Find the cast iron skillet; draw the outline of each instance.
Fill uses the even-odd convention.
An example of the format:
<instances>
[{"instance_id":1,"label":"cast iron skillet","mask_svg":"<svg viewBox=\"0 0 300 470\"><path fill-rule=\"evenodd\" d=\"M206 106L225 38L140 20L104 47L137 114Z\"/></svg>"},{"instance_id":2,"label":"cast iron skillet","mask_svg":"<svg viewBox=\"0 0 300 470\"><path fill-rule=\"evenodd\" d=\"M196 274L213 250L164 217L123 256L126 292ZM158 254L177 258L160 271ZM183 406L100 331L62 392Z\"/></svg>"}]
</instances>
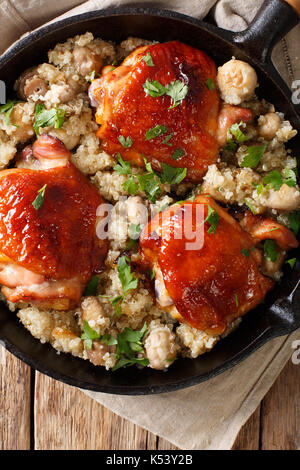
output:
<instances>
[{"instance_id":1,"label":"cast iron skillet","mask_svg":"<svg viewBox=\"0 0 300 470\"><path fill-rule=\"evenodd\" d=\"M241 33L231 33L186 16L169 11L144 8L124 8L91 12L73 17L47 26L30 34L15 44L0 60L0 78L12 87L14 80L24 69L47 60L46 52L56 44L72 36L90 31L96 36L118 42L131 35L161 41L177 39L204 50L215 59L217 63L222 64L233 56L246 60L254 66L259 76L259 94L276 105L277 109L285 113L287 119L300 131L300 118L290 101L290 92L275 70L271 62L271 53L273 46L299 21L296 12L286 3L281 0L268 0L264 5L248 29ZM194 385L213 377L240 362L272 338L290 333L300 326L300 289L297 290L300 276L300 262L293 270L286 266L283 280L258 308L246 315L237 331L218 343L213 351L194 360L184 359L177 360L167 373L155 371L148 368L141 370L133 367L115 372L108 372L87 362L65 354L58 355L51 346L42 344L31 335L18 321L16 315L8 310L4 304L0 304L0 338L5 344L8 350L34 368L56 379L81 388L115 394L139 395L166 392ZM300 137L294 139L294 148L300 148ZM298 256L296 251L289 256Z\"/></svg>"}]
</instances>

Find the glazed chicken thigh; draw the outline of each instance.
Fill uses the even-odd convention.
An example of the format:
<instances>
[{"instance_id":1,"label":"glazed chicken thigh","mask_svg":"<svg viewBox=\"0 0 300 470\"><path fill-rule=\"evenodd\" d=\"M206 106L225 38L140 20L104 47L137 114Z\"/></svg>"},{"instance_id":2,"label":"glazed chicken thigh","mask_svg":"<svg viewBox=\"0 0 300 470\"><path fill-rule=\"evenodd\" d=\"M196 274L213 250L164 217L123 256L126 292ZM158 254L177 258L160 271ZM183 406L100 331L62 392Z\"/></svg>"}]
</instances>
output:
<instances>
[{"instance_id":1,"label":"glazed chicken thigh","mask_svg":"<svg viewBox=\"0 0 300 470\"><path fill-rule=\"evenodd\" d=\"M187 168L187 180L199 182L209 166L217 161L219 148L225 145L228 128L234 123L242 121L247 122L252 119L252 112L244 108L225 104L219 99L216 87L216 68L213 60L202 51L177 41L138 48L125 59L121 66L107 72L107 67L100 78L93 81L89 91L92 105L97 106L96 120L101 126L97 134L101 140L103 148L111 155L121 152L124 159L134 162L138 166L144 166L143 156L152 163L153 168L159 171L163 162L174 167ZM131 145L122 146L120 138L131 139Z\"/></svg>"},{"instance_id":2,"label":"glazed chicken thigh","mask_svg":"<svg viewBox=\"0 0 300 470\"><path fill-rule=\"evenodd\" d=\"M260 273L262 254L256 247L260 240L267 238L280 240L280 248L285 249L297 247L298 242L289 230L273 221L261 217L254 220L255 216L245 218L244 227L207 195L198 195L195 200L173 205L170 209L157 215L144 229L140 238L142 265L145 269L154 269L156 295L159 306L169 312L173 317L194 327L215 334L221 334L232 321L254 308L265 299L265 295L274 287L274 281ZM196 236L202 235L202 244L194 248L190 244ZM201 218L197 212L200 207L203 211ZM279 230L270 230L276 226Z\"/></svg>"},{"instance_id":3,"label":"glazed chicken thigh","mask_svg":"<svg viewBox=\"0 0 300 470\"><path fill-rule=\"evenodd\" d=\"M101 241L96 237L97 209L103 202L98 192L78 170L69 161L70 153L58 139L43 134L32 146L25 148L16 160L18 168L3 170L0 174L0 282L2 286L2 292L9 301L14 302L22 301L35 304L41 307L62 310L71 308L77 304L82 294L85 285L94 273L100 271L108 248L106 241Z\"/></svg>"}]
</instances>

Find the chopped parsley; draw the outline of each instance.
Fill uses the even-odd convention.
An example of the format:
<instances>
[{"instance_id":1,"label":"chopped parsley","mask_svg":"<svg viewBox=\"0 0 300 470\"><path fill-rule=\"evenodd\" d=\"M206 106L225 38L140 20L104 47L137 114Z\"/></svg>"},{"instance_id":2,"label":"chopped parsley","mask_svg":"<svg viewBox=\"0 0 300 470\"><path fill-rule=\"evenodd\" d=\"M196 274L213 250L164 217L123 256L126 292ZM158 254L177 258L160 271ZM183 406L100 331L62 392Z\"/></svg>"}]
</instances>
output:
<instances>
[{"instance_id":1,"label":"chopped parsley","mask_svg":"<svg viewBox=\"0 0 300 470\"><path fill-rule=\"evenodd\" d=\"M243 255L243 256L248 257L250 256L250 251L247 249L243 248L241 251Z\"/></svg>"},{"instance_id":2,"label":"chopped parsley","mask_svg":"<svg viewBox=\"0 0 300 470\"><path fill-rule=\"evenodd\" d=\"M227 142L230 143L233 141L232 137L234 137L235 141L239 143L242 143L250 139L244 134L240 128L242 126L246 123L242 122L244 121L240 121L240 123L236 123L231 126L228 130L227 133Z\"/></svg>"},{"instance_id":3,"label":"chopped parsley","mask_svg":"<svg viewBox=\"0 0 300 470\"><path fill-rule=\"evenodd\" d=\"M283 171L284 178L283 183L284 183L291 187L295 187L297 183L297 175L295 171L295 169L291 169L285 168Z\"/></svg>"},{"instance_id":4,"label":"chopped parsley","mask_svg":"<svg viewBox=\"0 0 300 470\"><path fill-rule=\"evenodd\" d=\"M132 140L130 136L129 136L125 139L126 138L122 135L121 134L118 138L119 141L124 148L130 148L132 145Z\"/></svg>"},{"instance_id":5,"label":"chopped parsley","mask_svg":"<svg viewBox=\"0 0 300 470\"><path fill-rule=\"evenodd\" d=\"M6 125L11 125L15 127L17 127L16 125L11 123L10 118L13 111L15 105L21 103L21 101L17 101L9 100L7 103L0 106L0 114L4 114L4 121Z\"/></svg>"},{"instance_id":6,"label":"chopped parsley","mask_svg":"<svg viewBox=\"0 0 300 470\"><path fill-rule=\"evenodd\" d=\"M98 275L93 275L95 276L92 276L88 284L87 285L83 294L85 296L97 296L99 278Z\"/></svg>"},{"instance_id":7,"label":"chopped parsley","mask_svg":"<svg viewBox=\"0 0 300 470\"><path fill-rule=\"evenodd\" d=\"M147 65L151 67L155 66L154 61L153 63L153 59L149 51L148 51L146 55L142 57L142 59L146 64Z\"/></svg>"},{"instance_id":8,"label":"chopped parsley","mask_svg":"<svg viewBox=\"0 0 300 470\"><path fill-rule=\"evenodd\" d=\"M166 91L165 87L159 82L155 80L151 81L148 78L143 85L145 92L145 93L152 97L158 97L164 95L165 95Z\"/></svg>"},{"instance_id":9,"label":"chopped parsley","mask_svg":"<svg viewBox=\"0 0 300 470\"><path fill-rule=\"evenodd\" d=\"M144 191L150 202L155 203L157 199L161 194L161 190L159 177L157 176L155 172L152 171L141 175L138 175L138 179L140 187L141 190Z\"/></svg>"},{"instance_id":10,"label":"chopped parsley","mask_svg":"<svg viewBox=\"0 0 300 470\"><path fill-rule=\"evenodd\" d=\"M156 126L148 130L145 135L145 139L146 141L160 136L168 132L168 127L167 127L163 125L156 125Z\"/></svg>"},{"instance_id":11,"label":"chopped parsley","mask_svg":"<svg viewBox=\"0 0 300 470\"><path fill-rule=\"evenodd\" d=\"M38 193L35 199L32 204L35 209L35 210L39 210L42 206L44 202L45 192L47 185L46 183L43 187L38 190Z\"/></svg>"},{"instance_id":12,"label":"chopped parsley","mask_svg":"<svg viewBox=\"0 0 300 470\"><path fill-rule=\"evenodd\" d=\"M117 346L116 355L118 360L116 364L112 370L115 371L123 367L128 367L137 364L144 367L149 364L149 360L145 356L145 352L143 347L142 340L147 332L147 324L145 323L141 330L135 331L127 327L126 326L125 330L117 335Z\"/></svg>"},{"instance_id":13,"label":"chopped parsley","mask_svg":"<svg viewBox=\"0 0 300 470\"><path fill-rule=\"evenodd\" d=\"M172 143L168 142L172 139L173 135L173 133L172 133L167 136L165 138L162 143L169 146L172 146Z\"/></svg>"},{"instance_id":14,"label":"chopped parsley","mask_svg":"<svg viewBox=\"0 0 300 470\"><path fill-rule=\"evenodd\" d=\"M288 225L295 235L296 236L297 236L300 228L300 211L292 211L288 216Z\"/></svg>"},{"instance_id":15,"label":"chopped parsley","mask_svg":"<svg viewBox=\"0 0 300 470\"><path fill-rule=\"evenodd\" d=\"M212 79L213 78L208 78L206 82L207 89L208 88L211 92L211 90L215 90L215 88L216 88L214 83Z\"/></svg>"},{"instance_id":16,"label":"chopped parsley","mask_svg":"<svg viewBox=\"0 0 300 470\"><path fill-rule=\"evenodd\" d=\"M122 158L120 154L120 153L117 154L118 164L113 167L114 170L117 174L122 175L129 175L131 172L131 167L129 162L125 162Z\"/></svg>"},{"instance_id":17,"label":"chopped parsley","mask_svg":"<svg viewBox=\"0 0 300 470\"><path fill-rule=\"evenodd\" d=\"M86 320L84 320L83 325L83 329L84 333L82 334L81 339L83 339L85 344L85 347L90 350L92 349L93 341L93 340L101 338L100 337L100 336L96 331L91 328Z\"/></svg>"},{"instance_id":18,"label":"chopped parsley","mask_svg":"<svg viewBox=\"0 0 300 470\"><path fill-rule=\"evenodd\" d=\"M85 344L85 347L90 350L91 350L93 345L93 341L99 339L101 343L105 344L108 346L112 346L117 344L117 339L112 336L108 334L104 334L104 335L100 337L100 335L95 330L90 327L88 322L84 319L83 325L83 329L84 333L81 335L81 339L83 339Z\"/></svg>"},{"instance_id":19,"label":"chopped parsley","mask_svg":"<svg viewBox=\"0 0 300 470\"><path fill-rule=\"evenodd\" d=\"M100 77L100 74L95 71L97 70L93 70L90 75L89 80L87 80L91 83L97 76L97 78Z\"/></svg>"},{"instance_id":20,"label":"chopped parsley","mask_svg":"<svg viewBox=\"0 0 300 470\"><path fill-rule=\"evenodd\" d=\"M275 241L271 239L267 239L264 243L264 255L266 259L272 262L276 262L278 254L277 247L277 245Z\"/></svg>"},{"instance_id":21,"label":"chopped parsley","mask_svg":"<svg viewBox=\"0 0 300 470\"><path fill-rule=\"evenodd\" d=\"M66 112L62 109L54 107L49 110L45 109L44 104L37 104L35 110L35 120L33 126L38 138L40 136L39 129L45 127L53 127L57 129L62 128L65 118Z\"/></svg>"},{"instance_id":22,"label":"chopped parsley","mask_svg":"<svg viewBox=\"0 0 300 470\"><path fill-rule=\"evenodd\" d=\"M187 169L185 168L176 168L168 165L164 163L162 163L162 173L160 176L160 178L163 183L166 182L170 184L179 184L185 178L187 173Z\"/></svg>"},{"instance_id":23,"label":"chopped parsley","mask_svg":"<svg viewBox=\"0 0 300 470\"><path fill-rule=\"evenodd\" d=\"M176 80L167 85L166 86L166 94L171 97L172 101L172 106L168 108L171 109L177 107L186 96L188 92L188 86L181 81L180 80Z\"/></svg>"},{"instance_id":24,"label":"chopped parsley","mask_svg":"<svg viewBox=\"0 0 300 470\"><path fill-rule=\"evenodd\" d=\"M159 82L155 80L151 81L148 78L143 85L143 87L146 93L147 94L152 97L157 97L165 95L169 96L172 100L172 105L168 108L171 109L177 107L186 96L188 92L188 86L180 80L176 80L171 82L165 86Z\"/></svg>"},{"instance_id":25,"label":"chopped parsley","mask_svg":"<svg viewBox=\"0 0 300 470\"><path fill-rule=\"evenodd\" d=\"M124 301L126 297L132 290L137 288L138 284L138 279L132 274L130 264L130 259L126 256L121 256L118 261L118 275L122 286L123 294L110 299L110 301L115 309L117 317L122 314L122 308L121 306Z\"/></svg>"},{"instance_id":26,"label":"chopped parsley","mask_svg":"<svg viewBox=\"0 0 300 470\"><path fill-rule=\"evenodd\" d=\"M267 148L267 144L262 146L252 146L248 147L246 154L241 164L242 167L247 167L256 168L260 161Z\"/></svg>"},{"instance_id":27,"label":"chopped parsley","mask_svg":"<svg viewBox=\"0 0 300 470\"><path fill-rule=\"evenodd\" d=\"M181 158L185 155L185 151L181 148L177 148L174 153L173 153L171 158L175 160L177 160Z\"/></svg>"},{"instance_id":28,"label":"chopped parsley","mask_svg":"<svg viewBox=\"0 0 300 470\"><path fill-rule=\"evenodd\" d=\"M288 259L286 262L286 264L289 264L291 268L292 269L293 269L296 263L297 259L295 258L290 258L292 259Z\"/></svg>"},{"instance_id":29,"label":"chopped parsley","mask_svg":"<svg viewBox=\"0 0 300 470\"><path fill-rule=\"evenodd\" d=\"M239 306L238 295L236 294L234 294L234 296L236 307L238 307Z\"/></svg>"},{"instance_id":30,"label":"chopped parsley","mask_svg":"<svg viewBox=\"0 0 300 470\"><path fill-rule=\"evenodd\" d=\"M136 180L136 177L133 175L131 175L122 185L123 190L127 192L131 195L136 195L139 189L139 185Z\"/></svg>"},{"instance_id":31,"label":"chopped parsley","mask_svg":"<svg viewBox=\"0 0 300 470\"><path fill-rule=\"evenodd\" d=\"M292 187L296 186L297 182L297 177L295 172L294 169L290 169L286 168L283 171L283 175L278 171L274 170L269 173L263 178L263 182L267 185L267 189L270 188L275 189L273 190L277 191L280 189L283 184L287 184L288 186Z\"/></svg>"},{"instance_id":32,"label":"chopped parsley","mask_svg":"<svg viewBox=\"0 0 300 470\"><path fill-rule=\"evenodd\" d=\"M219 222L219 215L217 211L213 209L209 204L208 207L208 212L207 216L203 222L203 223L207 223L206 222L210 224L210 228L208 230L208 234L214 233L213 234L217 233L216 232L216 229Z\"/></svg>"},{"instance_id":33,"label":"chopped parsley","mask_svg":"<svg viewBox=\"0 0 300 470\"><path fill-rule=\"evenodd\" d=\"M131 223L129 227L129 234L131 239L135 240L139 239L140 233L142 229L142 227L139 223L138 225Z\"/></svg>"},{"instance_id":34,"label":"chopped parsley","mask_svg":"<svg viewBox=\"0 0 300 470\"><path fill-rule=\"evenodd\" d=\"M252 204L248 199L245 199L244 202L250 210L254 215L257 213L256 210Z\"/></svg>"}]
</instances>

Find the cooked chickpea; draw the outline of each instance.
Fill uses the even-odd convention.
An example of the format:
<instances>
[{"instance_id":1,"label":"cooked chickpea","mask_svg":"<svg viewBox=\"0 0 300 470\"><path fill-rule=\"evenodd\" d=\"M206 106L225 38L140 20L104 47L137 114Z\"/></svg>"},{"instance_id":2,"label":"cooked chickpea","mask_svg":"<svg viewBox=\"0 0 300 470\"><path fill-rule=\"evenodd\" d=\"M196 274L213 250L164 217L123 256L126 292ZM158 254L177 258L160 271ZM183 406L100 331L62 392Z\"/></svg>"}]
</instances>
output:
<instances>
[{"instance_id":1,"label":"cooked chickpea","mask_svg":"<svg viewBox=\"0 0 300 470\"><path fill-rule=\"evenodd\" d=\"M296 210L300 208L300 193L299 189L295 187L291 187L286 184L283 184L278 191L271 189L266 193L261 193L260 200L263 205L271 209L287 211L291 211Z\"/></svg>"},{"instance_id":2,"label":"cooked chickpea","mask_svg":"<svg viewBox=\"0 0 300 470\"><path fill-rule=\"evenodd\" d=\"M35 76L26 80L26 83L24 87L24 94L27 100L30 96L34 95L43 96L47 93L48 89L46 82L42 79L38 77Z\"/></svg>"},{"instance_id":3,"label":"cooked chickpea","mask_svg":"<svg viewBox=\"0 0 300 470\"><path fill-rule=\"evenodd\" d=\"M105 364L105 360L104 358L105 354L109 353L113 354L116 350L116 346L108 346L97 341L93 341L93 345L91 350L86 350L87 354L88 357L91 363L96 366L104 366Z\"/></svg>"},{"instance_id":4,"label":"cooked chickpea","mask_svg":"<svg viewBox=\"0 0 300 470\"><path fill-rule=\"evenodd\" d=\"M255 89L257 85L257 76L255 70L247 63L243 61L233 59L218 68L217 80L222 99L227 103L237 105L252 98Z\"/></svg>"},{"instance_id":5,"label":"cooked chickpea","mask_svg":"<svg viewBox=\"0 0 300 470\"><path fill-rule=\"evenodd\" d=\"M16 82L14 87L17 92L19 97L23 100L25 101L27 98L24 92L24 88L26 84L26 81L34 77L36 73L37 67L33 68L31 68L24 71Z\"/></svg>"},{"instance_id":6,"label":"cooked chickpea","mask_svg":"<svg viewBox=\"0 0 300 470\"><path fill-rule=\"evenodd\" d=\"M103 309L99 301L96 297L89 296L84 298L81 303L81 318L82 322L87 321L92 328L97 330L100 334L104 334L105 330L109 327L110 323L110 319L105 316Z\"/></svg>"},{"instance_id":7,"label":"cooked chickpea","mask_svg":"<svg viewBox=\"0 0 300 470\"><path fill-rule=\"evenodd\" d=\"M152 330L147 338L145 342L145 346L146 354L150 364L150 367L157 370L162 370L168 368L176 357L176 352L177 348L174 339L174 335L167 326L159 326Z\"/></svg>"},{"instance_id":8,"label":"cooked chickpea","mask_svg":"<svg viewBox=\"0 0 300 470\"><path fill-rule=\"evenodd\" d=\"M103 62L100 56L91 51L89 48L81 46L76 46L73 51L74 61L78 69L79 73L83 76L87 75L94 71L99 72L102 66Z\"/></svg>"},{"instance_id":9,"label":"cooked chickpea","mask_svg":"<svg viewBox=\"0 0 300 470\"><path fill-rule=\"evenodd\" d=\"M258 134L266 140L271 140L275 137L276 133L280 128L282 123L282 121L279 115L275 113L267 113L267 114L260 116L259 120L258 121Z\"/></svg>"}]
</instances>

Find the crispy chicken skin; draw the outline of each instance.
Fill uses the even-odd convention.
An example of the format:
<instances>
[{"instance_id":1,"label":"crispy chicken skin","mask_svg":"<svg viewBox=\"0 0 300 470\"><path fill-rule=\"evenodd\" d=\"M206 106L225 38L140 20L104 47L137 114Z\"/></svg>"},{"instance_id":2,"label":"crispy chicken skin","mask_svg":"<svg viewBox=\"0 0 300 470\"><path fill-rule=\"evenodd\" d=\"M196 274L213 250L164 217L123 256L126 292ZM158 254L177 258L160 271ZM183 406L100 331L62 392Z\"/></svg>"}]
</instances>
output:
<instances>
[{"instance_id":1,"label":"crispy chicken skin","mask_svg":"<svg viewBox=\"0 0 300 470\"><path fill-rule=\"evenodd\" d=\"M216 68L213 60L202 51L177 41L138 48L127 57L121 65L93 81L89 91L92 105L97 106L96 120L101 125L97 134L101 140L103 148L111 155L121 152L124 159L131 161L140 166L144 165L142 154L150 161L154 169L160 171L162 162L175 167L187 167L187 180L198 182L204 174L209 166L217 161L219 148L226 143L227 128L236 122L252 120L252 113L248 109L227 105L223 109L223 102L220 102L216 88L208 85L216 84ZM171 109L172 99L166 95L152 97L147 94L143 86L147 80L151 82L155 80L165 86L178 79L188 86L188 93L178 106ZM145 141L146 132L158 125L166 126L169 130L162 135ZM119 136L132 138L132 145L125 149L118 140ZM176 161L172 156L177 148L184 150L184 155ZM154 66L150 66L142 59L150 52ZM168 135L173 135L167 143L163 142Z\"/></svg>"},{"instance_id":2,"label":"crispy chicken skin","mask_svg":"<svg viewBox=\"0 0 300 470\"><path fill-rule=\"evenodd\" d=\"M10 169L0 172L0 281L4 295L12 302L23 301L64 309L76 304L79 300L85 285L93 273L101 270L108 247L106 242L98 240L96 236L96 209L103 201L97 190L88 181L69 161L70 153L58 139L44 135L33 144L32 148L28 147L18 159L18 164L22 167L22 155L27 167ZM36 209L32 204L37 196L40 189L45 186L44 200L40 208ZM30 160L34 169L28 169Z\"/></svg>"},{"instance_id":3,"label":"crispy chicken skin","mask_svg":"<svg viewBox=\"0 0 300 470\"><path fill-rule=\"evenodd\" d=\"M274 282L260 273L259 269L262 259L261 252L254 247L262 236L256 234L254 238L242 228L243 227L210 197L205 195L199 195L194 200L174 205L169 210L158 214L144 229L140 238L142 265L145 269L154 268L156 275L156 289L160 291L158 297L161 306L177 319L187 323L198 329L217 334L224 332L227 325L253 308L263 301L265 296L274 286ZM203 248L187 249L187 244L191 241L184 230L181 238L175 234L183 226L192 227L193 232L203 227ZM219 219L214 233L209 231L210 225L208 221L203 223L208 214L209 207L218 213ZM298 242L286 228L286 246L294 247ZM204 213L202 218L195 217L198 205L203 207ZM268 238L275 237L276 231L271 231Z\"/></svg>"}]
</instances>

